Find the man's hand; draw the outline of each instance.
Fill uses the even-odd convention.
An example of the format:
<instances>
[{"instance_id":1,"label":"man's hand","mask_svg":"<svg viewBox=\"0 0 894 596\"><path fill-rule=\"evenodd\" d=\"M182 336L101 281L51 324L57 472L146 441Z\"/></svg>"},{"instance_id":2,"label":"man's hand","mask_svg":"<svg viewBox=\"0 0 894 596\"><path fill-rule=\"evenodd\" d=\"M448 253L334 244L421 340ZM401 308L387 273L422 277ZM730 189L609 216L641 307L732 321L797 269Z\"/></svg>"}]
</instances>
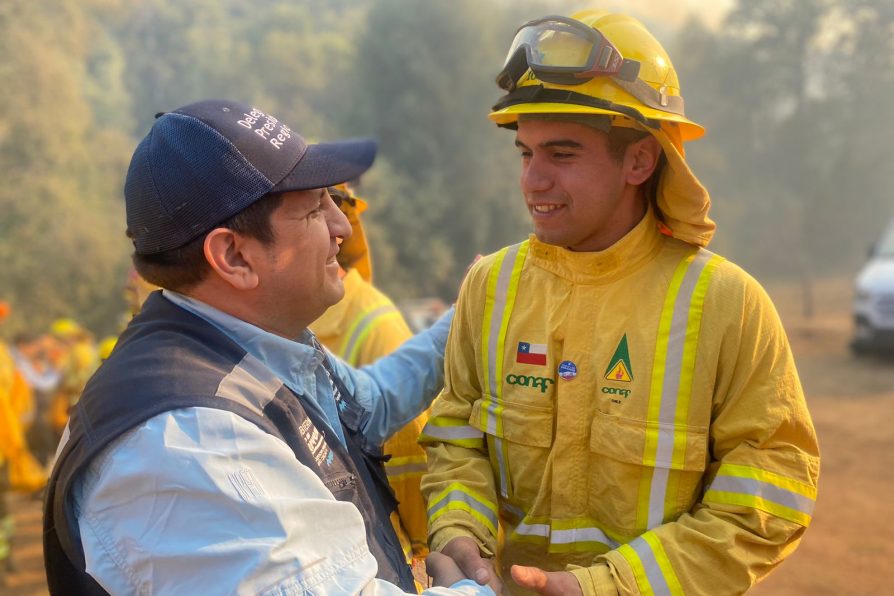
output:
<instances>
[{"instance_id":1,"label":"man's hand","mask_svg":"<svg viewBox=\"0 0 894 596\"><path fill-rule=\"evenodd\" d=\"M453 559L441 553L432 551L428 554L425 560L426 571L432 579L432 585L448 587L466 578L466 577Z\"/></svg>"},{"instance_id":2,"label":"man's hand","mask_svg":"<svg viewBox=\"0 0 894 596\"><path fill-rule=\"evenodd\" d=\"M547 572L538 568L513 565L511 569L512 578L519 586L547 596L563 596L567 595L576 596L583 594L577 578L571 572Z\"/></svg>"},{"instance_id":3,"label":"man's hand","mask_svg":"<svg viewBox=\"0 0 894 596\"><path fill-rule=\"evenodd\" d=\"M453 560L462 572L464 577L472 579L482 585L489 585L496 594L500 594L503 587L494 569L493 560L482 557L476 541L470 537L458 537L451 540L442 548L440 552Z\"/></svg>"}]
</instances>

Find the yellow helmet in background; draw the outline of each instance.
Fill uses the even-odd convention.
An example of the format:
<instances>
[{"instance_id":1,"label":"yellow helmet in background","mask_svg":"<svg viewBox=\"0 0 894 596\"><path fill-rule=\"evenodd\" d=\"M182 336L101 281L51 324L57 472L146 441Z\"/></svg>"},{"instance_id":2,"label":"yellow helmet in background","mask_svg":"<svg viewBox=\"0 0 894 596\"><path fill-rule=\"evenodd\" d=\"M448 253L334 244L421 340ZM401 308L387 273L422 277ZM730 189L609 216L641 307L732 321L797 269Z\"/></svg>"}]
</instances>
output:
<instances>
[{"instance_id":1,"label":"yellow helmet in background","mask_svg":"<svg viewBox=\"0 0 894 596\"><path fill-rule=\"evenodd\" d=\"M367 209L366 201L356 196L348 185L344 183L331 188L330 193L339 200L340 209L346 216L352 227L352 234L342 242L337 259L344 270L356 269L362 278L368 282L372 282L372 264L368 241L359 215Z\"/></svg>"},{"instance_id":2,"label":"yellow helmet in background","mask_svg":"<svg viewBox=\"0 0 894 596\"><path fill-rule=\"evenodd\" d=\"M513 124L520 114L555 113L584 114L602 114L631 119L645 126L666 128L670 136L683 142L703 136L704 128L685 117L677 73L666 51L639 21L631 16L598 10L585 10L569 17L549 16L526 23L518 30L497 83L509 92L495 107L489 118L502 125Z\"/></svg>"},{"instance_id":3,"label":"yellow helmet in background","mask_svg":"<svg viewBox=\"0 0 894 596\"><path fill-rule=\"evenodd\" d=\"M50 327L50 333L54 336L60 339L74 339L83 335L85 331L77 322L69 318L61 318L54 321Z\"/></svg>"},{"instance_id":4,"label":"yellow helmet in background","mask_svg":"<svg viewBox=\"0 0 894 596\"><path fill-rule=\"evenodd\" d=\"M103 361L107 359L113 350L117 342L118 338L117 336L107 336L99 343L97 351L100 358Z\"/></svg>"},{"instance_id":5,"label":"yellow helmet in background","mask_svg":"<svg viewBox=\"0 0 894 596\"><path fill-rule=\"evenodd\" d=\"M527 22L518 30L496 83L507 92L493 107L489 117L500 126L515 128L521 115L602 115L610 118L611 126L643 130L656 137L668 162L661 171L655 199L659 217L672 236L697 246L708 246L717 225L709 218L710 196L686 164L684 142L701 137L705 132L703 127L686 117L677 73L666 51L639 21L632 17L599 10L586 10L569 17L549 16Z\"/></svg>"}]
</instances>

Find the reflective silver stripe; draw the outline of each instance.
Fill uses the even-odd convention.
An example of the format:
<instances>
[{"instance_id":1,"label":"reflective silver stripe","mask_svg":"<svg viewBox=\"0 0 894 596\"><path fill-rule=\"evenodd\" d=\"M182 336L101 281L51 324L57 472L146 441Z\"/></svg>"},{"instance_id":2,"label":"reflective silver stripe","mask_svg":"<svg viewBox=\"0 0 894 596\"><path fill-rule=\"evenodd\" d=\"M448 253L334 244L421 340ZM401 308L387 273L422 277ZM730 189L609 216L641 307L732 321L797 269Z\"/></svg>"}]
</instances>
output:
<instances>
[{"instance_id":1,"label":"reflective silver stripe","mask_svg":"<svg viewBox=\"0 0 894 596\"><path fill-rule=\"evenodd\" d=\"M222 379L216 391L216 396L231 400L244 406L259 415L263 415L263 410L273 399L275 395L283 385L282 381L268 368L261 361L247 353L227 376Z\"/></svg>"},{"instance_id":2,"label":"reflective silver stripe","mask_svg":"<svg viewBox=\"0 0 894 596\"><path fill-rule=\"evenodd\" d=\"M660 568L656 557L649 544L642 538L636 538L628 544L635 551L641 562L648 580L653 591L656 596L671 596L670 588Z\"/></svg>"},{"instance_id":3,"label":"reflective silver stripe","mask_svg":"<svg viewBox=\"0 0 894 596\"><path fill-rule=\"evenodd\" d=\"M689 266L680 285L675 301L669 333L659 415L659 424L654 468L650 491L648 522L649 530L663 524L668 479L673 457L675 420L677 412L678 396L691 302L693 293L699 278L707 263L714 255L710 251L699 249Z\"/></svg>"},{"instance_id":4,"label":"reflective silver stripe","mask_svg":"<svg viewBox=\"0 0 894 596\"><path fill-rule=\"evenodd\" d=\"M428 423L423 429L422 434L435 439L447 440L456 439L483 439L484 433L476 428L469 426L438 426Z\"/></svg>"},{"instance_id":5,"label":"reflective silver stripe","mask_svg":"<svg viewBox=\"0 0 894 596\"><path fill-rule=\"evenodd\" d=\"M491 314L490 329L488 340L488 369L490 373L489 385L491 397L497 398L497 383L502 381L496 376L496 366L497 358L502 358L503 354L498 354L497 348L507 300L508 289L516 259L521 246L519 243L508 248L503 259L497 281L494 299L494 307Z\"/></svg>"},{"instance_id":6,"label":"reflective silver stripe","mask_svg":"<svg viewBox=\"0 0 894 596\"><path fill-rule=\"evenodd\" d=\"M506 464L504 459L503 446L503 441L501 438L494 436L493 441L495 450L495 454L498 464L500 472L500 481L501 493L504 498L508 498L508 491L507 478L508 476Z\"/></svg>"},{"instance_id":7,"label":"reflective silver stripe","mask_svg":"<svg viewBox=\"0 0 894 596\"><path fill-rule=\"evenodd\" d=\"M386 461L385 468L387 476L397 476L412 473L424 473L427 469L427 464L423 462L390 466Z\"/></svg>"},{"instance_id":8,"label":"reflective silver stripe","mask_svg":"<svg viewBox=\"0 0 894 596\"><path fill-rule=\"evenodd\" d=\"M517 507L511 504L506 501L500 502L500 509L517 519L524 519L526 515L524 511Z\"/></svg>"},{"instance_id":9,"label":"reflective silver stripe","mask_svg":"<svg viewBox=\"0 0 894 596\"><path fill-rule=\"evenodd\" d=\"M488 386L493 400L498 398L498 385L503 380L497 376L497 360L503 358L503 354L498 349L500 334L507 304L508 292L516 259L522 244L517 244L507 248L503 258L497 280L494 296L494 304L491 314L488 338L488 369L489 373ZM499 405L496 401L491 401L486 406L486 424L488 433L493 436L495 456L499 471L500 493L504 498L508 498L508 476L506 464L504 458L502 441L497 435L497 416L494 411Z\"/></svg>"},{"instance_id":10,"label":"reflective silver stripe","mask_svg":"<svg viewBox=\"0 0 894 596\"><path fill-rule=\"evenodd\" d=\"M580 542L598 542L607 545L613 549L619 547L620 544L610 539L600 528L590 527L584 528L577 528L556 530L552 530L550 537L550 544L568 544Z\"/></svg>"},{"instance_id":11,"label":"reflective silver stripe","mask_svg":"<svg viewBox=\"0 0 894 596\"><path fill-rule=\"evenodd\" d=\"M495 411L501 407L497 400L501 397L503 352L500 348L500 332L505 321L508 325L507 305L511 316L513 306L508 304L509 296L509 289L512 284L512 274L522 246L528 246L523 242L506 248L494 288L493 307L490 312L490 320L484 323L488 325L487 340L487 365L488 375L487 384L492 399L485 407L487 433L493 437L494 448L500 482L500 495L504 498L509 499L509 473L503 452L503 442L496 430L500 415ZM497 363L499 363L501 373L497 375Z\"/></svg>"},{"instance_id":12,"label":"reflective silver stripe","mask_svg":"<svg viewBox=\"0 0 894 596\"><path fill-rule=\"evenodd\" d=\"M443 497L440 501L429 508L428 511L429 518L433 517L436 513L442 509L447 508L453 503L461 502L466 504L471 508L492 522L492 526L496 527L498 522L496 514L488 507L472 497L471 495L460 490L452 490Z\"/></svg>"},{"instance_id":13,"label":"reflective silver stripe","mask_svg":"<svg viewBox=\"0 0 894 596\"><path fill-rule=\"evenodd\" d=\"M551 545L598 542L605 545L612 549L618 548L620 544L607 536L601 529L594 527L589 527L558 529L553 529L549 523L528 523L523 521L513 530L516 534L524 536L536 536L549 539Z\"/></svg>"},{"instance_id":14,"label":"reflective silver stripe","mask_svg":"<svg viewBox=\"0 0 894 596\"><path fill-rule=\"evenodd\" d=\"M496 436L497 432L496 422L497 420L497 414L494 410L500 405L495 401L487 401L484 406L487 414L486 421L488 434Z\"/></svg>"},{"instance_id":15,"label":"reflective silver stripe","mask_svg":"<svg viewBox=\"0 0 894 596\"><path fill-rule=\"evenodd\" d=\"M811 516L815 506L815 501L809 497L776 486L772 484L753 479L733 476L717 476L710 486L709 490L744 494L761 498L801 512Z\"/></svg>"},{"instance_id":16,"label":"reflective silver stripe","mask_svg":"<svg viewBox=\"0 0 894 596\"><path fill-rule=\"evenodd\" d=\"M371 311L366 314L353 326L353 330L348 340L345 344L339 355L351 365L356 365L353 359L349 359L365 331L372 326L375 321L380 317L392 312L397 312L397 308L390 304L386 304Z\"/></svg>"},{"instance_id":17,"label":"reflective silver stripe","mask_svg":"<svg viewBox=\"0 0 894 596\"><path fill-rule=\"evenodd\" d=\"M546 524L529 524L522 522L514 530L518 535L534 536L538 536L546 538L550 536L550 526Z\"/></svg>"}]
</instances>

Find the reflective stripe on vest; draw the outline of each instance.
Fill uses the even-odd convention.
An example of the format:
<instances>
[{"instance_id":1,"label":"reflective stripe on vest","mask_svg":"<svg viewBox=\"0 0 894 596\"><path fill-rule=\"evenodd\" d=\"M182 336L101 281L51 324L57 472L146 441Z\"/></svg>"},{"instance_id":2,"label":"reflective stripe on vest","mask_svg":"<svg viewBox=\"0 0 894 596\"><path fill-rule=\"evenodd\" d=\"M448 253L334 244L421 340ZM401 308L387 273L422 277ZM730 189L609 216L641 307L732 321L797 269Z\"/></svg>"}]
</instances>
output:
<instances>
[{"instance_id":1,"label":"reflective stripe on vest","mask_svg":"<svg viewBox=\"0 0 894 596\"><path fill-rule=\"evenodd\" d=\"M806 527L810 523L815 503L816 489L798 481L770 472L749 466L729 464L722 464L703 497L703 502L751 507L768 513Z\"/></svg>"},{"instance_id":2,"label":"reflective stripe on vest","mask_svg":"<svg viewBox=\"0 0 894 596\"><path fill-rule=\"evenodd\" d=\"M659 596L683 596L684 592L663 547L654 532L648 531L629 543L622 546L617 550L631 566L640 593L646 596L654 595Z\"/></svg>"},{"instance_id":3,"label":"reflective stripe on vest","mask_svg":"<svg viewBox=\"0 0 894 596\"><path fill-rule=\"evenodd\" d=\"M464 511L488 528L493 535L497 536L497 509L496 505L475 491L458 482L454 482L438 495L432 499L428 511L430 526L440 517L449 511L455 510Z\"/></svg>"},{"instance_id":4,"label":"reflective stripe on vest","mask_svg":"<svg viewBox=\"0 0 894 596\"><path fill-rule=\"evenodd\" d=\"M674 433L674 423L686 427L703 305L711 275L723 258L703 249L699 249L685 256L676 268L666 295L659 322L648 412L648 428L643 463L652 473L644 475L639 494L637 526L645 530L663 523L667 501L677 495L668 494L669 469L682 469L685 455L686 432ZM510 247L499 253L490 273L482 336L482 348L485 377L491 395L499 399L502 395L501 373L504 356L504 341L528 244L524 242L514 259L509 251L517 247ZM574 550L590 542L612 545L611 538L590 540L602 531L593 526L587 532L564 532L561 541L552 539L556 526L552 525L549 532L551 553L561 543L566 551ZM501 430L501 402L494 400L496 408L488 407L487 431ZM501 492L505 499L508 474L504 461L505 456L500 450L497 454L501 480ZM519 536L543 536L542 524L523 526Z\"/></svg>"},{"instance_id":5,"label":"reflective stripe on vest","mask_svg":"<svg viewBox=\"0 0 894 596\"><path fill-rule=\"evenodd\" d=\"M511 533L510 540L514 542L536 543L544 545L549 553L588 552L599 554L618 548L622 543L630 539L619 536L610 536L591 519L569 519L557 520L546 517L538 517L526 516Z\"/></svg>"},{"instance_id":6,"label":"reflective stripe on vest","mask_svg":"<svg viewBox=\"0 0 894 596\"><path fill-rule=\"evenodd\" d=\"M419 438L419 443L432 442L442 442L468 448L484 449L484 433L468 424L468 420L446 417L433 417L426 423Z\"/></svg>"},{"instance_id":7,"label":"reflective stripe on vest","mask_svg":"<svg viewBox=\"0 0 894 596\"><path fill-rule=\"evenodd\" d=\"M410 456L394 457L385 462L385 470L390 483L392 482L413 477L421 477L427 468L426 457L424 454Z\"/></svg>"},{"instance_id":8,"label":"reflective stripe on vest","mask_svg":"<svg viewBox=\"0 0 894 596\"><path fill-rule=\"evenodd\" d=\"M682 470L685 456L686 432L697 348L704 301L710 279L717 266L723 259L704 249L700 249L683 259L674 272L664 303L659 324L651 382L643 463L648 470L642 477L637 514L637 528L653 529L666 521L667 503L676 500L673 488L669 489L670 470Z\"/></svg>"},{"instance_id":9,"label":"reflective stripe on vest","mask_svg":"<svg viewBox=\"0 0 894 596\"><path fill-rule=\"evenodd\" d=\"M481 339L482 370L486 390L491 397L481 409L481 426L488 431L488 439L493 442L493 448L490 453L491 460L498 472L500 493L504 498L509 498L509 485L508 468L505 462L507 455L505 446L502 440L502 379L503 357L505 337L515 300L521 271L528 252L529 241L523 242L500 250L489 273L487 287Z\"/></svg>"},{"instance_id":10,"label":"reflective stripe on vest","mask_svg":"<svg viewBox=\"0 0 894 596\"><path fill-rule=\"evenodd\" d=\"M357 366L360 349L367 337L375 327L386 319L401 316L399 311L392 303L384 303L361 312L354 320L348 329L337 351L337 355L352 366Z\"/></svg>"}]
</instances>

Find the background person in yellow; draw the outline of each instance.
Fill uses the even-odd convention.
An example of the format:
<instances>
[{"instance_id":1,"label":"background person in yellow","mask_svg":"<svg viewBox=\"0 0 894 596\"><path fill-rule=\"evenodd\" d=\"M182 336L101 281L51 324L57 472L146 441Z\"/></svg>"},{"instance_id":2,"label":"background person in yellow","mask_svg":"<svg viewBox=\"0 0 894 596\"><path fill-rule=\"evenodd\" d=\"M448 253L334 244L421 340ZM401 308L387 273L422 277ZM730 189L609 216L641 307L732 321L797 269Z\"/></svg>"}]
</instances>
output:
<instances>
[{"instance_id":1,"label":"background person in yellow","mask_svg":"<svg viewBox=\"0 0 894 596\"><path fill-rule=\"evenodd\" d=\"M354 195L349 187L343 184L329 190L331 195L341 198L340 207L351 223L352 234L341 244L338 259L345 289L345 296L309 327L328 349L354 367L366 365L391 352L412 336L412 332L400 312L390 299L372 284L372 266L371 255L360 215L366 208L366 202ZM420 562L427 553L427 518L425 505L420 489L420 480L426 466L425 452L417 440L428 418L426 411L391 437L384 445L384 453L392 456L385 464L389 482L399 501L398 511L391 517L406 554Z\"/></svg>"},{"instance_id":2,"label":"background person in yellow","mask_svg":"<svg viewBox=\"0 0 894 596\"><path fill-rule=\"evenodd\" d=\"M46 481L44 472L28 451L25 433L33 418L34 401L29 388L23 377L16 367L14 359L6 344L0 340L0 580L5 572L12 569L12 541L14 533L14 522L12 514L7 508L7 492L12 491L32 492L40 489ZM10 308L8 303L0 300L0 323L10 314Z\"/></svg>"},{"instance_id":3,"label":"background person in yellow","mask_svg":"<svg viewBox=\"0 0 894 596\"><path fill-rule=\"evenodd\" d=\"M517 32L498 82L507 93L489 115L499 126L514 129L521 160L520 186L533 223L534 236L477 262L463 285L447 348L445 386L421 439L428 445L429 471L422 482L427 497L432 549L453 557L468 576L499 587L492 558L508 592L521 592L519 585L546 594L734 594L744 592L792 552L811 520L820 465L816 438L784 330L766 292L741 269L706 249L716 227L708 217L710 198L684 160L683 143L703 135L703 128L686 118L677 75L664 49L639 22L627 16L587 10L570 18L548 17L528 23Z\"/></svg>"},{"instance_id":4,"label":"background person in yellow","mask_svg":"<svg viewBox=\"0 0 894 596\"><path fill-rule=\"evenodd\" d=\"M59 345L59 358L58 365L61 375L61 380L52 402L50 415L51 425L59 437L67 422L70 409L78 400L88 380L98 367L99 358L92 334L72 319L62 318L53 322L50 332Z\"/></svg>"}]
</instances>

